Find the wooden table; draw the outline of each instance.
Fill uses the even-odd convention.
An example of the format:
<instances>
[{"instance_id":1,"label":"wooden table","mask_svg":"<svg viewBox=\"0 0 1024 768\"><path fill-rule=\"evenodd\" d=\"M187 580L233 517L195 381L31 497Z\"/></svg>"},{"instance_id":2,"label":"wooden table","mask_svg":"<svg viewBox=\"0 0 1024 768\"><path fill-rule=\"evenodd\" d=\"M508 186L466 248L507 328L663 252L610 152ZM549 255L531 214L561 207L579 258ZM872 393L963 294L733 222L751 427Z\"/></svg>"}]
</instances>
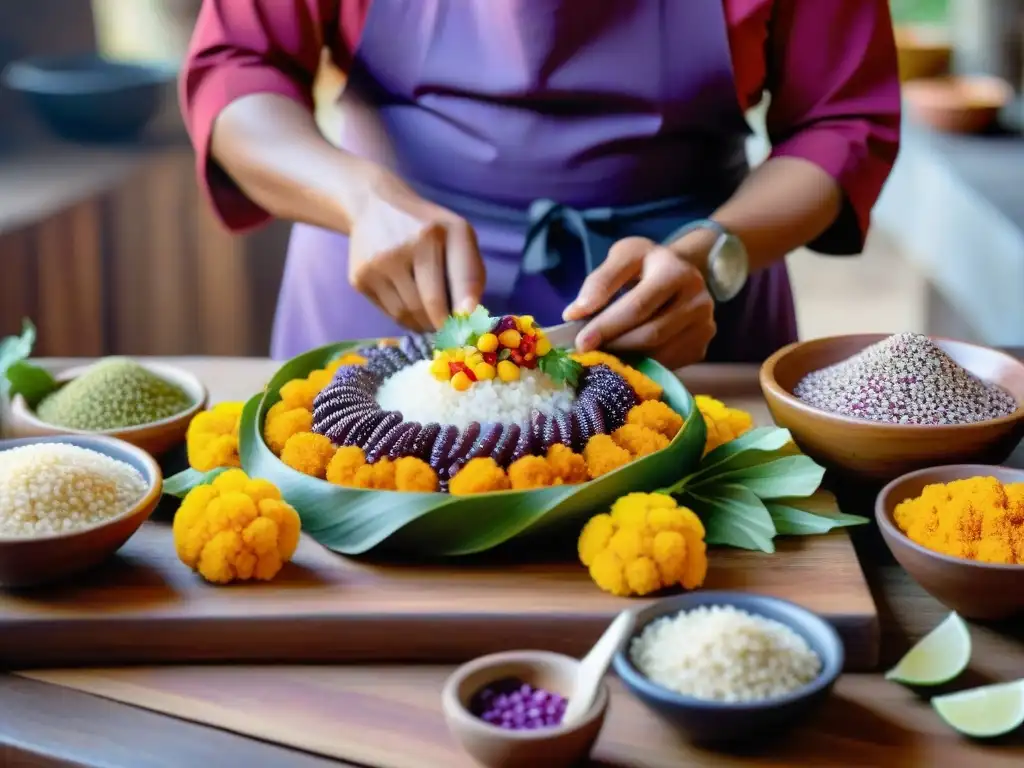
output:
<instances>
[{"instance_id":1,"label":"wooden table","mask_svg":"<svg viewBox=\"0 0 1024 768\"><path fill-rule=\"evenodd\" d=\"M0 675L0 766L92 766L138 768L182 766L309 766L350 765L178 719L22 676ZM973 744L954 735L937 719L925 700L877 675L844 675L835 694L816 719L770 749L741 756L706 753L690 749L680 753L674 765L955 766L1008 766L1024 764L1024 733L1013 734L996 744ZM88 687L91 681L172 680L183 690L213 691L217 683L247 681L265 702L233 701L222 693L213 704L237 710L238 730L259 734L258 717L275 717L275 694L281 697L278 716L301 721L303 703L291 698L315 677L343 693L351 689L351 707L391 704L403 715L394 721L394 736L361 753L361 765L381 765L402 741L403 729L416 731L417 738L445 742L435 695L448 667L392 667L364 668L190 668L42 674L40 678L74 680ZM890 666L912 642L936 625L949 611L923 592L894 562L873 528L858 528L854 538L883 621L882 666ZM1020 677L1024 672L1024 620L996 627L972 626L974 651L971 669L956 687ZM599 746L600 766L666 766L645 752L644 738L651 730L643 714L613 680L613 716ZM243 399L264 382L274 365L260 360L180 359L174 362L194 370L210 387L215 399ZM751 370L699 367L684 376L694 391L707 391L701 382L716 381L716 393L728 399L730 378L750 377ZM334 712L339 741L356 733L364 717ZM444 765L425 754L417 766ZM1012 462L1024 467L1024 452L1019 450Z\"/></svg>"}]
</instances>

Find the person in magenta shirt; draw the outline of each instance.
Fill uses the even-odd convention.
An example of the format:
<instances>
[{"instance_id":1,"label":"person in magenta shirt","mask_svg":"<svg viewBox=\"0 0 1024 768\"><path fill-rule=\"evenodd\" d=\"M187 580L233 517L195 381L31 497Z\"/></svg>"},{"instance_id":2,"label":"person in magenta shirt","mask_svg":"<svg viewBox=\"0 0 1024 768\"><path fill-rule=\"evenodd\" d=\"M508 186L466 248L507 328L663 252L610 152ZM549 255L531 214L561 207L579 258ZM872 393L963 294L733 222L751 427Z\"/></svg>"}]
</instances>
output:
<instances>
[{"instance_id":1,"label":"person in magenta shirt","mask_svg":"<svg viewBox=\"0 0 1024 768\"><path fill-rule=\"evenodd\" d=\"M641 352L675 367L703 360L756 362L796 337L795 313L783 257L799 246L835 256L860 253L874 204L898 154L900 99L893 31L886 0L204 0L180 82L183 112L198 158L198 174L218 215L230 230L242 232L278 217L295 222L275 320L271 354L281 359L339 339L371 338L438 327L448 313L485 304L492 313L533 314L543 325L583 318L577 347ZM346 74L343 136L324 139L313 118L312 87L324 47ZM746 112L767 92L771 156L752 172L746 164Z\"/></svg>"}]
</instances>

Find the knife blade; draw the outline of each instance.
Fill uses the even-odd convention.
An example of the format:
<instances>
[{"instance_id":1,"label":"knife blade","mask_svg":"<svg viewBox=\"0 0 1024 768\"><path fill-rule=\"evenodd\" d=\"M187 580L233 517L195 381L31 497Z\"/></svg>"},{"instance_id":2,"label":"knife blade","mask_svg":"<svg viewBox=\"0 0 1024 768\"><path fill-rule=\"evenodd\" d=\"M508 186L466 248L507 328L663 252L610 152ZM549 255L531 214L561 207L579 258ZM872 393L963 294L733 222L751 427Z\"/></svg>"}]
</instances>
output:
<instances>
[{"instance_id":1,"label":"knife blade","mask_svg":"<svg viewBox=\"0 0 1024 768\"><path fill-rule=\"evenodd\" d=\"M576 338L588 322L587 320L580 320L567 322L545 328L544 331L548 339L553 347L574 348Z\"/></svg>"}]
</instances>

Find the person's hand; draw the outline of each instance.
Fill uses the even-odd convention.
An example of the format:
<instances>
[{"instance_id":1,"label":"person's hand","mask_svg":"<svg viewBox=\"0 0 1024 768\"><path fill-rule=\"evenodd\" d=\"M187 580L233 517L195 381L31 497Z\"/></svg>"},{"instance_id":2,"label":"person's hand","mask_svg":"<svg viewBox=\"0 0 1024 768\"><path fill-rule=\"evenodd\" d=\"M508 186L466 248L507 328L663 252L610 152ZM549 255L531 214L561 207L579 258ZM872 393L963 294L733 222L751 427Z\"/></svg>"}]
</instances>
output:
<instances>
[{"instance_id":1,"label":"person's hand","mask_svg":"<svg viewBox=\"0 0 1024 768\"><path fill-rule=\"evenodd\" d=\"M586 278L576 300L564 311L564 319L568 321L592 318L576 338L577 349L582 352L603 348L613 351L636 351L654 358L671 369L676 369L702 360L715 333L714 304L699 269L675 251L645 238L633 237L618 241L611 249L605 262ZM629 284L630 289L618 298L613 297Z\"/></svg>"},{"instance_id":2,"label":"person's hand","mask_svg":"<svg viewBox=\"0 0 1024 768\"><path fill-rule=\"evenodd\" d=\"M438 329L452 311L472 311L481 299L485 281L485 271L473 230L466 221L449 211L423 199L395 176L385 171L376 171L362 205L353 217L349 249L349 282L403 327L422 332Z\"/></svg>"}]
</instances>

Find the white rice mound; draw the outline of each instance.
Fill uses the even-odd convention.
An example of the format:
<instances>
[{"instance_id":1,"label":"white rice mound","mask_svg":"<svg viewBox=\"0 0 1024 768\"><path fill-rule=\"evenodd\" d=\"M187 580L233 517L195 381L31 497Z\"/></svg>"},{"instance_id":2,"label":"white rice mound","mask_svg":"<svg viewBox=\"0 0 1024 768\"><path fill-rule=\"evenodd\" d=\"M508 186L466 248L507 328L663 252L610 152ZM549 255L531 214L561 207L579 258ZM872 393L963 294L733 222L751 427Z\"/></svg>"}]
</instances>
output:
<instances>
[{"instance_id":1,"label":"white rice mound","mask_svg":"<svg viewBox=\"0 0 1024 768\"><path fill-rule=\"evenodd\" d=\"M660 618L650 623L630 646L630 658L639 671L656 684L684 695L700 699L724 702L751 702L783 696L813 681L821 671L821 660L800 635L781 623L728 606L702 606L690 611Z\"/></svg>"},{"instance_id":2,"label":"white rice mound","mask_svg":"<svg viewBox=\"0 0 1024 768\"><path fill-rule=\"evenodd\" d=\"M520 381L507 383L497 380L477 382L464 392L457 391L450 383L438 380L430 372L431 360L415 362L400 370L382 383L377 392L376 400L383 410L401 412L405 421L446 424L464 429L472 422L522 423L529 419L532 411L536 409L547 414L570 409L576 395L571 388L557 384L546 374L537 370L522 369Z\"/></svg>"},{"instance_id":3,"label":"white rice mound","mask_svg":"<svg viewBox=\"0 0 1024 768\"><path fill-rule=\"evenodd\" d=\"M130 465L95 451L70 444L54 443L35 443L0 452L0 536L29 538L69 532L90 527L123 514L145 496L149 486L141 473Z\"/></svg>"}]
</instances>

